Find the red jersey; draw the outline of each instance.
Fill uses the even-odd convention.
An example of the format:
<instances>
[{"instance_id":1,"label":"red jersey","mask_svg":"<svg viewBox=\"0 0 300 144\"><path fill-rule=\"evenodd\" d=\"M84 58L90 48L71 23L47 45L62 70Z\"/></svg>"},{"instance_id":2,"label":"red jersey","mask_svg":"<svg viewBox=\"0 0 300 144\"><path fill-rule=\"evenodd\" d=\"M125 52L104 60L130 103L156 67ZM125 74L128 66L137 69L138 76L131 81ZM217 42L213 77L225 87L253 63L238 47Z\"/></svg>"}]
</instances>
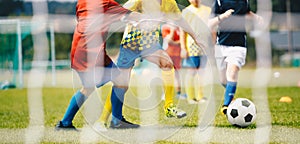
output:
<instances>
[{"instance_id":1,"label":"red jersey","mask_svg":"<svg viewBox=\"0 0 300 144\"><path fill-rule=\"evenodd\" d=\"M181 67L181 59L180 55L181 49L180 44L178 44L168 43L168 47L167 47L166 51L172 60L174 65L175 70L176 69L180 69ZM169 35L171 31L171 27L167 25L163 25L162 28L162 37L164 38L168 35ZM179 41L180 39L180 32L179 28L177 28L174 30L174 34L172 40L175 41Z\"/></svg>"},{"instance_id":2,"label":"red jersey","mask_svg":"<svg viewBox=\"0 0 300 144\"><path fill-rule=\"evenodd\" d=\"M169 43L168 45L168 49L167 47L166 51L169 55L170 56L180 56L180 45ZM163 38L170 34L170 26L164 25L162 27L162 36ZM173 39L171 40L175 41L179 41L180 37L180 32L178 28L176 28L174 32Z\"/></svg>"},{"instance_id":3,"label":"red jersey","mask_svg":"<svg viewBox=\"0 0 300 144\"><path fill-rule=\"evenodd\" d=\"M83 71L87 70L96 66L103 66L107 65L111 63L111 59L107 55L105 50L108 30L110 25L115 22L119 20L126 14L130 12L130 11L124 8L113 0L78 0L76 8L77 25L74 32L71 51L71 67L78 71Z\"/></svg>"}]
</instances>

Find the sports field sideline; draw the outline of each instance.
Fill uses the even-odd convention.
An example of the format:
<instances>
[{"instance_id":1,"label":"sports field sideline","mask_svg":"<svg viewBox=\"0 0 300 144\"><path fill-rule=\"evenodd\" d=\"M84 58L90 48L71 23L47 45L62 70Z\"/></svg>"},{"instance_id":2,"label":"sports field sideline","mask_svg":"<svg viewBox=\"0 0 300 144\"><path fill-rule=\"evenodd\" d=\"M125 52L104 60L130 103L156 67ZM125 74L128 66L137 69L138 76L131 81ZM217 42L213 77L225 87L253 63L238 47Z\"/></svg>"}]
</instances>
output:
<instances>
[{"instance_id":1,"label":"sports field sideline","mask_svg":"<svg viewBox=\"0 0 300 144\"><path fill-rule=\"evenodd\" d=\"M271 75L269 76L270 80L268 84L269 87L282 86L298 86L300 83L299 84L300 78L300 68L274 68L270 71ZM56 73L56 83L55 87L73 87L73 76L72 76L74 73L76 78L76 73L71 70L57 70ZM246 68L242 69L239 75L239 82L238 80L239 87L251 87L253 83L252 79L253 80L255 69L249 69ZM51 71L46 72L44 87L53 87L52 82L52 75ZM28 79L28 73L24 73L24 86L26 87ZM5 77L10 77L6 75L0 75L1 79L5 79ZM280 75L278 76L275 75L279 73Z\"/></svg>"}]
</instances>

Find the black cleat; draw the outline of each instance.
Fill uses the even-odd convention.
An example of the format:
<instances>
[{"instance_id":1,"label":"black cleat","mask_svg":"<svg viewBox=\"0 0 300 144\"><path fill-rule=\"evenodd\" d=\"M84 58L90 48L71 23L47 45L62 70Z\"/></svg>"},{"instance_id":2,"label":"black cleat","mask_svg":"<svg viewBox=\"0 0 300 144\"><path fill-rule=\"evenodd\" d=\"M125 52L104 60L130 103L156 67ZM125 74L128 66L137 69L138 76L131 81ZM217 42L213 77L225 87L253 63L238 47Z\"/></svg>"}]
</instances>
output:
<instances>
[{"instance_id":1,"label":"black cleat","mask_svg":"<svg viewBox=\"0 0 300 144\"><path fill-rule=\"evenodd\" d=\"M131 123L132 122L128 122L124 117L116 126L111 120L110 128L115 129L128 129L133 128L131 129L138 128L140 127L140 125Z\"/></svg>"},{"instance_id":2,"label":"black cleat","mask_svg":"<svg viewBox=\"0 0 300 144\"><path fill-rule=\"evenodd\" d=\"M61 121L59 121L55 127L55 130L59 131L60 130L74 131L78 131L75 127L74 125L73 127L73 124L66 126L65 127Z\"/></svg>"}]
</instances>

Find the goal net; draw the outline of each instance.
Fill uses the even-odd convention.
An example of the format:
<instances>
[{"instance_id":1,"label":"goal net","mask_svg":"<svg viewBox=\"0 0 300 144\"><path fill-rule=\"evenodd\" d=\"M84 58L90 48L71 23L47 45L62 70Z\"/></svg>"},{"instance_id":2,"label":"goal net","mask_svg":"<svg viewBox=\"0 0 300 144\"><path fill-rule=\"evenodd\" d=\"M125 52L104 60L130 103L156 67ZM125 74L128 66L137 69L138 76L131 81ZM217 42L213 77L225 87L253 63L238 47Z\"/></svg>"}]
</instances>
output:
<instances>
[{"instance_id":1,"label":"goal net","mask_svg":"<svg viewBox=\"0 0 300 144\"><path fill-rule=\"evenodd\" d=\"M20 88L24 87L24 73L32 68L32 64L34 52L33 47L34 43L32 39L32 27L33 23L25 20L15 19L2 19L0 22L0 74L1 72L0 81L0 89L4 89L12 87L16 87ZM52 85L55 85L56 82L55 77L55 64L54 31L52 26L49 23L47 26L47 31L49 39L49 60L41 65L51 69L52 79Z\"/></svg>"},{"instance_id":2,"label":"goal net","mask_svg":"<svg viewBox=\"0 0 300 144\"><path fill-rule=\"evenodd\" d=\"M21 24L19 20L0 20L0 71L1 75L0 80L1 84L1 88L4 88L10 84L10 86L17 85L18 87L22 87L23 86L22 71L22 39Z\"/></svg>"}]
</instances>

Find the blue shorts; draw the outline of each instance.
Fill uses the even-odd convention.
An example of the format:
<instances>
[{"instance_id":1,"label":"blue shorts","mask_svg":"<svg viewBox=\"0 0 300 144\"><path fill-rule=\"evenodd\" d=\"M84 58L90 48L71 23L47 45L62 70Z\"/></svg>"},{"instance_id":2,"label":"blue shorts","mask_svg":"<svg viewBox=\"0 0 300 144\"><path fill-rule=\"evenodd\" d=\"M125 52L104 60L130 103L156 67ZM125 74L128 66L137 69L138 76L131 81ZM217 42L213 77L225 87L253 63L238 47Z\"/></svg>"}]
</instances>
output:
<instances>
[{"instance_id":1,"label":"blue shorts","mask_svg":"<svg viewBox=\"0 0 300 144\"><path fill-rule=\"evenodd\" d=\"M112 61L109 65L102 67L97 67L94 69L89 71L83 72L81 72L77 71L78 74L80 78L82 85L86 88L94 88L95 86L98 88L102 86L113 79L115 77L120 74L120 70L117 67Z\"/></svg>"},{"instance_id":2,"label":"blue shorts","mask_svg":"<svg viewBox=\"0 0 300 144\"><path fill-rule=\"evenodd\" d=\"M182 67L185 68L200 68L200 66L203 67L205 67L207 59L207 57L205 56L193 56L186 58L182 60Z\"/></svg>"},{"instance_id":3,"label":"blue shorts","mask_svg":"<svg viewBox=\"0 0 300 144\"><path fill-rule=\"evenodd\" d=\"M158 50L162 49L160 43L154 43L150 48L146 48L142 50L138 50L138 49L133 50L129 48L123 48L121 44L120 47L120 52L119 56L117 60L117 66L120 68L128 68L133 67L136 59L140 57L145 57L153 53Z\"/></svg>"}]
</instances>

